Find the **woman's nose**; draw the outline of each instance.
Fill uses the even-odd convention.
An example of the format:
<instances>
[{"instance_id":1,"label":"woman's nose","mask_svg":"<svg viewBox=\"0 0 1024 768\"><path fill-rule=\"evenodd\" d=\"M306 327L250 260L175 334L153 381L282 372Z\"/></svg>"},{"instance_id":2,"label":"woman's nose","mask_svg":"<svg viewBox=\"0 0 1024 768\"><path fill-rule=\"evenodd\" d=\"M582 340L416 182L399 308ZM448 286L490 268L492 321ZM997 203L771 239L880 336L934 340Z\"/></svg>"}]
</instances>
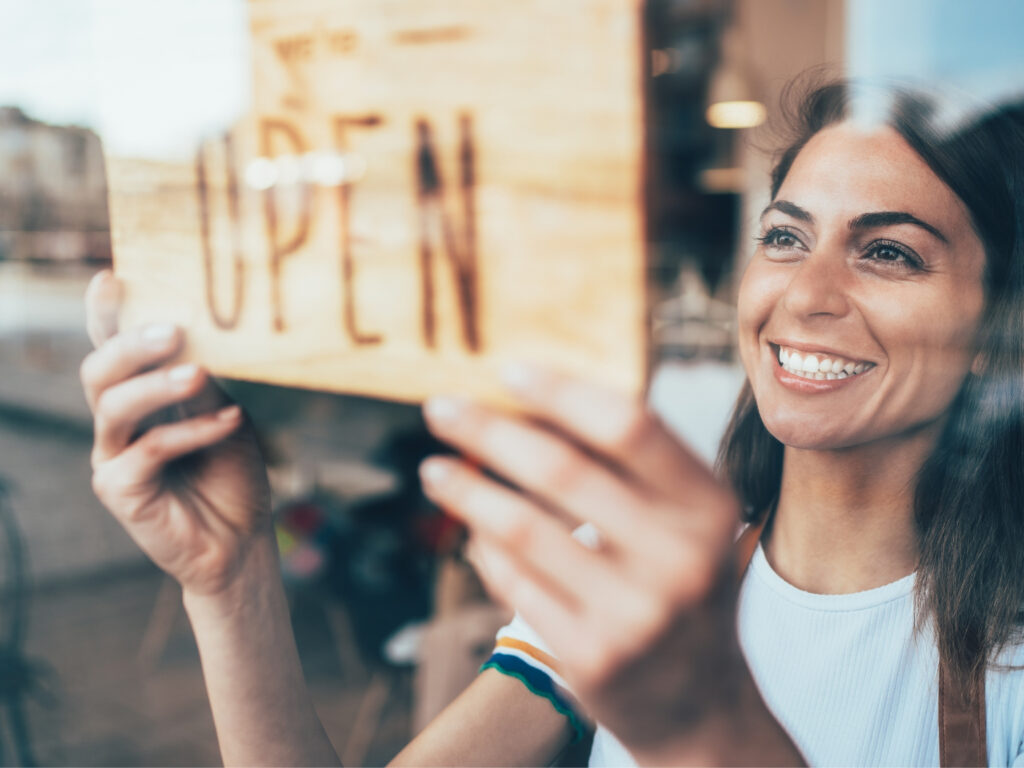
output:
<instances>
[{"instance_id":1,"label":"woman's nose","mask_svg":"<svg viewBox=\"0 0 1024 768\"><path fill-rule=\"evenodd\" d=\"M796 317L806 318L831 316L840 317L846 314L849 309L844 261L834 254L818 251L810 254L797 265L788 284L783 298L785 307Z\"/></svg>"}]
</instances>

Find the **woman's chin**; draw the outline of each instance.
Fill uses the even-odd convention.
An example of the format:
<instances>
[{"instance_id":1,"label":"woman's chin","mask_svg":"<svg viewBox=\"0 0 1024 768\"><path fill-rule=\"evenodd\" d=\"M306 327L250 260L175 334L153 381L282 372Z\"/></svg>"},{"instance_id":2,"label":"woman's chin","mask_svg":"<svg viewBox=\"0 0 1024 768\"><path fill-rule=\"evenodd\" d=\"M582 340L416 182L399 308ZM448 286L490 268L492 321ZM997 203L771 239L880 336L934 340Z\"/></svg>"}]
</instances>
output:
<instances>
[{"instance_id":1,"label":"woman's chin","mask_svg":"<svg viewBox=\"0 0 1024 768\"><path fill-rule=\"evenodd\" d=\"M851 444L851 437L837 429L806 418L780 418L768 419L761 416L769 433L786 447L803 450L831 450L847 447Z\"/></svg>"}]
</instances>

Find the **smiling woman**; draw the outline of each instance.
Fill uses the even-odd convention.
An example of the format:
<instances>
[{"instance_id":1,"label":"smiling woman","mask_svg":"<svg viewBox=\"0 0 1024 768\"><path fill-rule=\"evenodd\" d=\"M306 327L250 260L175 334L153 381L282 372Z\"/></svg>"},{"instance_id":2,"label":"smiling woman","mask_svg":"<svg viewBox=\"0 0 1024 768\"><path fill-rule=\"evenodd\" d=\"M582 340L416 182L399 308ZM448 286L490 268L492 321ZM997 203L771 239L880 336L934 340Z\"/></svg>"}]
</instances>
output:
<instances>
[{"instance_id":1,"label":"smiling woman","mask_svg":"<svg viewBox=\"0 0 1024 768\"><path fill-rule=\"evenodd\" d=\"M763 554L782 580L811 593L836 593L883 586L914 570L915 632L905 636L936 645L947 684L963 692L975 711L987 704L988 759L995 765L1014 761L1021 750L1020 712L1004 706L1024 688L1020 674L994 672L1005 662L1020 662L1021 609L1024 604L1024 521L1020 501L1024 486L1024 223L1023 116L1021 106L995 111L954 130L938 130L927 101L898 93L888 123L868 130L853 124L851 88L835 83L808 94L797 117L798 134L773 171L772 202L762 215L760 242L740 289L740 347L748 378L719 459L741 497L747 521L766 525ZM927 692L918 727L933 734L934 665L924 664L918 685ZM936 744L929 738L898 762L934 762ZM907 694L896 687L877 691L878 702L896 702ZM908 656L893 675L915 668L915 656ZM861 751L865 763L893 756Z\"/></svg>"}]
</instances>

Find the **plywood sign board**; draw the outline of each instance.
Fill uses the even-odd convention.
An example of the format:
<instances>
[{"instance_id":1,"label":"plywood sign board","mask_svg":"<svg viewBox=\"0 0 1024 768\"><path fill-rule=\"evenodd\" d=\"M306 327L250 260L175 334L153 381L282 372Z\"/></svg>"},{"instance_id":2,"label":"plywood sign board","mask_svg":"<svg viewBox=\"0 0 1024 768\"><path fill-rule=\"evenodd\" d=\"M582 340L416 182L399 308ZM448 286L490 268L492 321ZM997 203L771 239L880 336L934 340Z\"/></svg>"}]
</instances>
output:
<instances>
[{"instance_id":1,"label":"plywood sign board","mask_svg":"<svg viewBox=\"0 0 1024 768\"><path fill-rule=\"evenodd\" d=\"M116 271L127 285L124 323L174 321L188 328L190 356L224 376L412 401L443 390L493 398L503 361L525 361L557 366L632 392L642 389L646 368L642 7L638 0L250 0L252 108L227 130L198 143L193 156L172 158L107 155Z\"/></svg>"}]
</instances>

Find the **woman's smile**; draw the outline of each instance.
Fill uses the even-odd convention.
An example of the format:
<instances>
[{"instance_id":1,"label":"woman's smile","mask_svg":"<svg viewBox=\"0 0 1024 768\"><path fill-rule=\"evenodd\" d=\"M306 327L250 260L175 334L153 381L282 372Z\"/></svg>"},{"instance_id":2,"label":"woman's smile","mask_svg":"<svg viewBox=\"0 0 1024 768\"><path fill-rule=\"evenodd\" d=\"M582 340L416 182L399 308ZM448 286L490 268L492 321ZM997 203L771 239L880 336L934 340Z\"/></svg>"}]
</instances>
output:
<instances>
[{"instance_id":1,"label":"woman's smile","mask_svg":"<svg viewBox=\"0 0 1024 768\"><path fill-rule=\"evenodd\" d=\"M821 349L813 345L778 344L769 342L768 348L775 362L775 377L784 386L795 391L813 394L832 392L852 382L875 367L875 363Z\"/></svg>"},{"instance_id":2,"label":"woman's smile","mask_svg":"<svg viewBox=\"0 0 1024 768\"><path fill-rule=\"evenodd\" d=\"M815 350L811 352L804 348L786 345L778 345L778 359L780 366L788 372L804 378L820 380L843 379L861 374L875 365L869 361L860 361L826 351Z\"/></svg>"}]
</instances>

